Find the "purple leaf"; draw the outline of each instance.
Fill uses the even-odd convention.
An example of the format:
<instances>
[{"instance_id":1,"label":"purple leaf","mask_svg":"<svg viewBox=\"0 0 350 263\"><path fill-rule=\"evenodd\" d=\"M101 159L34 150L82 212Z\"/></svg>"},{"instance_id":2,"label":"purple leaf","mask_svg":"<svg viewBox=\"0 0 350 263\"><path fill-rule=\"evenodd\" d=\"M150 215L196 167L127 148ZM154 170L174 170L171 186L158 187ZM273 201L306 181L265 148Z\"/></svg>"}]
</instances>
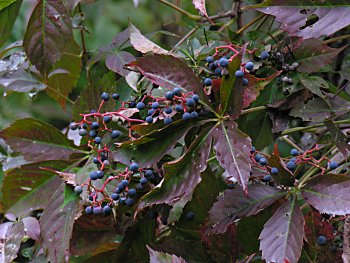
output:
<instances>
[{"instance_id":1,"label":"purple leaf","mask_svg":"<svg viewBox=\"0 0 350 263\"><path fill-rule=\"evenodd\" d=\"M37 92L45 89L46 85L36 78L34 73L28 71L21 68L15 71L9 71L1 75L0 80L0 86L4 86L5 90L10 90L18 92Z\"/></svg>"},{"instance_id":2,"label":"purple leaf","mask_svg":"<svg viewBox=\"0 0 350 263\"><path fill-rule=\"evenodd\" d=\"M32 217L26 217L22 219L22 221L24 225L24 231L26 235L27 235L34 240L40 242L40 226L39 222L36 218Z\"/></svg>"},{"instance_id":3,"label":"purple leaf","mask_svg":"<svg viewBox=\"0 0 350 263\"><path fill-rule=\"evenodd\" d=\"M187 202L190 199L195 188L201 182L201 173L207 168L207 160L210 152L212 137L210 133L212 128L210 127L203 130L193 142L184 155L177 160L164 164L163 168L164 172L164 180L159 188L155 188L143 197L138 208L141 209L147 206L164 203L169 205L173 205L180 200Z\"/></svg>"},{"instance_id":4,"label":"purple leaf","mask_svg":"<svg viewBox=\"0 0 350 263\"><path fill-rule=\"evenodd\" d=\"M210 233L225 233L229 225L233 224L236 220L254 215L272 204L286 194L275 188L261 184L256 184L248 186L248 197L240 187L233 189L229 189L224 192L224 194L219 197L217 202L215 202L209 213L208 225L210 226Z\"/></svg>"},{"instance_id":5,"label":"purple leaf","mask_svg":"<svg viewBox=\"0 0 350 263\"><path fill-rule=\"evenodd\" d=\"M176 256L177 255L172 255L165 253L156 251L152 249L147 245L146 246L149 252L150 258L150 263L160 263L158 262L167 263L186 263L186 261L180 257Z\"/></svg>"},{"instance_id":6,"label":"purple leaf","mask_svg":"<svg viewBox=\"0 0 350 263\"><path fill-rule=\"evenodd\" d=\"M21 242L24 235L24 226L22 221L20 221L16 223L9 222L0 225L0 262L13 262L13 260L17 257L17 253L20 247Z\"/></svg>"},{"instance_id":7,"label":"purple leaf","mask_svg":"<svg viewBox=\"0 0 350 263\"><path fill-rule=\"evenodd\" d=\"M62 181L51 172L40 169L40 165L57 170L62 170L70 166L69 162L52 161L48 162L34 163L23 165L20 167L7 171L4 177L3 184L1 189L3 194L2 203L4 210L8 213L12 213L19 217L27 216L33 211L39 209L45 209L49 204L49 200L47 197L52 194L52 189L56 189Z\"/></svg>"},{"instance_id":8,"label":"purple leaf","mask_svg":"<svg viewBox=\"0 0 350 263\"><path fill-rule=\"evenodd\" d=\"M275 16L275 20L281 23L281 28L289 33L290 36L297 36L305 39L316 38L332 35L334 33L350 24L350 19L349 15L350 9L349 7L334 7L330 8L326 6L321 7L314 1L307 6L301 7L297 7L288 1L284 2L285 1L274 0L276 1L270 1L268 7L260 8L256 8L258 11ZM311 20L312 22L312 18L317 18L317 20L309 25L306 24L306 21Z\"/></svg>"},{"instance_id":9,"label":"purple leaf","mask_svg":"<svg viewBox=\"0 0 350 263\"><path fill-rule=\"evenodd\" d=\"M124 65L128 64L133 61L135 60L135 58L131 53L123 51L120 51L115 54L111 54L107 56L106 61L106 66L111 70L114 72L118 73L120 75L125 77L131 71L124 69Z\"/></svg>"},{"instance_id":10,"label":"purple leaf","mask_svg":"<svg viewBox=\"0 0 350 263\"><path fill-rule=\"evenodd\" d=\"M332 48L322 43L322 41L317 39L310 39L300 42L300 41L292 47L293 54L299 63L298 71L302 72L311 73L316 71L320 69L326 65L333 63L334 59L345 47L339 48Z\"/></svg>"},{"instance_id":11,"label":"purple leaf","mask_svg":"<svg viewBox=\"0 0 350 263\"><path fill-rule=\"evenodd\" d=\"M301 102L293 107L289 114L290 116L297 117L301 118L303 121L322 122L326 119L332 116L332 111L328 103L324 100L320 98L315 98L305 103Z\"/></svg>"},{"instance_id":12,"label":"purple leaf","mask_svg":"<svg viewBox=\"0 0 350 263\"><path fill-rule=\"evenodd\" d=\"M141 33L130 21L129 23L130 41L132 46L138 51L139 51L144 54L149 52L153 53L162 54L168 54L168 51L162 48L141 34Z\"/></svg>"},{"instance_id":13,"label":"purple leaf","mask_svg":"<svg viewBox=\"0 0 350 263\"><path fill-rule=\"evenodd\" d=\"M326 120L324 123L331 135L335 144L341 153L343 154L344 158L347 158L348 154L348 153L350 150L350 146L347 141L348 141L348 136L344 134L336 124L331 120Z\"/></svg>"},{"instance_id":14,"label":"purple leaf","mask_svg":"<svg viewBox=\"0 0 350 263\"><path fill-rule=\"evenodd\" d=\"M302 195L307 203L313 206L321 213L326 213L334 215L343 215L350 214L350 194L349 196L350 178L344 175L326 174L327 175L318 176L310 180L302 190Z\"/></svg>"},{"instance_id":15,"label":"purple leaf","mask_svg":"<svg viewBox=\"0 0 350 263\"><path fill-rule=\"evenodd\" d=\"M18 120L7 128L0 132L0 137L4 139L11 147L16 152L20 152L27 161L33 161L33 162L49 160L76 160L83 155L82 154L81 150L75 146L72 141L69 141L63 133L56 128L47 123L29 118Z\"/></svg>"},{"instance_id":16,"label":"purple leaf","mask_svg":"<svg viewBox=\"0 0 350 263\"><path fill-rule=\"evenodd\" d=\"M50 205L45 209L40 219L41 235L44 249L48 251L48 261L55 263L65 262L65 257L69 255L69 246L75 219L81 213L82 207L79 206L76 200L65 201L65 184L62 182L55 192L51 194L49 201Z\"/></svg>"},{"instance_id":17,"label":"purple leaf","mask_svg":"<svg viewBox=\"0 0 350 263\"><path fill-rule=\"evenodd\" d=\"M23 42L23 45L27 55L30 60L40 72L46 75L57 61L61 58L62 53L69 51L67 48L67 43L71 43L73 40L72 25L70 15L68 10L62 1L52 0L40 0L36 5L31 15L26 31Z\"/></svg>"},{"instance_id":18,"label":"purple leaf","mask_svg":"<svg viewBox=\"0 0 350 263\"><path fill-rule=\"evenodd\" d=\"M154 54L155 55L150 55L140 58L135 62L131 63L131 66L137 67L144 76L153 83L163 87L167 89L172 89L175 87L179 87L186 91L190 91L198 94L202 100L208 104L209 103L207 97L203 91L202 84L192 70L186 63L175 57L170 55Z\"/></svg>"},{"instance_id":19,"label":"purple leaf","mask_svg":"<svg viewBox=\"0 0 350 263\"><path fill-rule=\"evenodd\" d=\"M267 221L262 232L259 237L260 241L260 250L262 250L262 259L264 259L268 262L283 263L289 262L290 263L297 263L302 251L304 234L304 218L295 198L293 198L279 207L272 217Z\"/></svg>"},{"instance_id":20,"label":"purple leaf","mask_svg":"<svg viewBox=\"0 0 350 263\"><path fill-rule=\"evenodd\" d=\"M242 187L244 191L246 191L251 169L250 151L252 147L251 139L237 128L237 123L231 120L228 124L228 128L226 128L224 124L214 129L213 135L214 141L214 148L216 152L216 157L222 167L228 172L229 176L235 178Z\"/></svg>"}]
</instances>

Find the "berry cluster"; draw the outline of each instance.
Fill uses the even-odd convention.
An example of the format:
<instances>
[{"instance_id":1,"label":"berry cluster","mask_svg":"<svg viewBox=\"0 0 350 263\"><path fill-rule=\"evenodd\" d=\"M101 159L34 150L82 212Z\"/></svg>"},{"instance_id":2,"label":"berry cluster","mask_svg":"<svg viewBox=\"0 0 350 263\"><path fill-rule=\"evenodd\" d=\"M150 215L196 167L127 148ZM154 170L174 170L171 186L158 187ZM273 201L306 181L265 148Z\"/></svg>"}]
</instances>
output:
<instances>
[{"instance_id":1,"label":"berry cluster","mask_svg":"<svg viewBox=\"0 0 350 263\"><path fill-rule=\"evenodd\" d=\"M318 168L321 170L321 174L324 174L327 169L332 170L338 168L339 164L335 161L330 161L325 155L320 159L315 158L314 153L320 150L316 144L315 148L302 152L300 152L296 149L293 148L290 152L291 157L282 159L285 161L286 168L291 172L294 173L298 165L304 163ZM254 146L251 151L251 158L255 165L268 172L261 180L264 182L270 182L273 175L277 175L279 172L278 168L269 166L268 163L267 156L255 150ZM325 167L321 165L325 161L327 161L327 165Z\"/></svg>"},{"instance_id":2,"label":"berry cluster","mask_svg":"<svg viewBox=\"0 0 350 263\"><path fill-rule=\"evenodd\" d=\"M206 110L200 104L200 99L198 95L191 92L186 93L177 87L172 90L167 92L163 97L156 98L150 94L144 95L139 101L121 102L121 107L115 111L109 112L102 112L103 107L110 99L119 100L119 95L116 93L111 95L105 92L101 93L101 103L98 110L93 110L87 114L81 114L82 118L81 122L73 122L69 125L71 130L77 130L79 135L83 137L87 137L87 145L98 154L92 159L93 163L97 165L97 169L90 173L88 181L81 185L76 186L74 190L76 194L82 194L85 186L92 205L87 206L85 210L86 214L105 214L107 215L112 213L112 207L116 204L131 206L135 205L135 197L137 197L137 191L143 190L146 185L150 186L150 183L157 184L160 180L160 175L151 168L140 168L136 162L132 162L131 165L123 170L115 171L109 161L110 150L108 146L109 142L122 137L123 133L119 130L115 129L116 125L114 122L119 121L123 123L127 122L128 133L127 135L131 140L135 138L130 128L132 124L139 123L150 124L162 118L165 125L171 124L175 115L180 113L183 120L194 119L207 114ZM106 185L113 181L117 182L117 186L112 194L106 194ZM141 118L143 112L148 113L145 119ZM135 110L130 114L131 107ZM101 182L97 184L93 183L94 181ZM139 183L134 183L136 178Z\"/></svg>"},{"instance_id":3,"label":"berry cluster","mask_svg":"<svg viewBox=\"0 0 350 263\"><path fill-rule=\"evenodd\" d=\"M209 56L205 59L210 70L210 77L205 78L203 81L204 86L209 87L213 85L213 81L212 78L219 77L229 74L227 68L234 58L239 55L241 47L233 44L229 44L229 45L217 47L214 56ZM250 74L254 72L255 65L252 61L248 61L247 63L242 63L240 69L235 72L235 77L242 80L243 86L247 86L249 82L248 78L245 78L246 74ZM269 54L266 50L259 55L258 60L266 60L269 58ZM256 50L249 51L251 50L246 49L247 54L253 54Z\"/></svg>"}]
</instances>

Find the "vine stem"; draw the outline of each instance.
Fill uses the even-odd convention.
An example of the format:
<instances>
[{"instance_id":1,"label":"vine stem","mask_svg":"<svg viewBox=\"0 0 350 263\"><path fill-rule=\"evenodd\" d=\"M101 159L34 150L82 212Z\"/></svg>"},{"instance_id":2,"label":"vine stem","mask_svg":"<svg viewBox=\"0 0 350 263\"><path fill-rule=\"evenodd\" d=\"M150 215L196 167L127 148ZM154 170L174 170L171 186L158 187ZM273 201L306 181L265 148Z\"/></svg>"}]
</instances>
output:
<instances>
[{"instance_id":1,"label":"vine stem","mask_svg":"<svg viewBox=\"0 0 350 263\"><path fill-rule=\"evenodd\" d=\"M245 25L240 28L236 33L239 35L240 34L248 28L257 22L261 19L267 15L264 14L262 14L258 16L249 22Z\"/></svg>"},{"instance_id":2,"label":"vine stem","mask_svg":"<svg viewBox=\"0 0 350 263\"><path fill-rule=\"evenodd\" d=\"M322 122L321 124L311 125L313 126L301 127L297 127L289 129L287 129L284 131L283 131L281 135L285 135L290 134L295 132L306 131L316 128L323 127L324 125ZM334 121L334 124L350 124L350 119L345 119L347 120Z\"/></svg>"},{"instance_id":3,"label":"vine stem","mask_svg":"<svg viewBox=\"0 0 350 263\"><path fill-rule=\"evenodd\" d=\"M202 17L197 15L194 15L179 7L165 0L157 0L160 2L172 8L182 14L191 19L195 21L198 21L202 19Z\"/></svg>"},{"instance_id":4,"label":"vine stem","mask_svg":"<svg viewBox=\"0 0 350 263\"><path fill-rule=\"evenodd\" d=\"M324 44L328 44L334 42L345 39L350 38L350 34L346 34L348 35L344 35L336 37L323 41Z\"/></svg>"},{"instance_id":5,"label":"vine stem","mask_svg":"<svg viewBox=\"0 0 350 263\"><path fill-rule=\"evenodd\" d=\"M269 108L266 106L257 106L259 107L250 108L242 111L241 115L257 111L265 110Z\"/></svg>"}]
</instances>

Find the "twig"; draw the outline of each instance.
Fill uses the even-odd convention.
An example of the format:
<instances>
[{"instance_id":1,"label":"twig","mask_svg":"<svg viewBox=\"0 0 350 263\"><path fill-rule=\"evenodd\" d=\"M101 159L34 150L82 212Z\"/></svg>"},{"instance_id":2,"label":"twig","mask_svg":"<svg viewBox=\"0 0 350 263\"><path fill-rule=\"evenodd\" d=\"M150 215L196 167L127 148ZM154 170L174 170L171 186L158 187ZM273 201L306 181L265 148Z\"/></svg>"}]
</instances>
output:
<instances>
[{"instance_id":1,"label":"twig","mask_svg":"<svg viewBox=\"0 0 350 263\"><path fill-rule=\"evenodd\" d=\"M176 44L169 52L169 53L173 53L177 48L180 45L185 41L198 29L198 25L196 26L191 30Z\"/></svg>"},{"instance_id":2,"label":"twig","mask_svg":"<svg viewBox=\"0 0 350 263\"><path fill-rule=\"evenodd\" d=\"M242 16L241 4L241 0L235 0L235 2L237 6L236 12L237 14L237 28L238 30L242 28L243 27Z\"/></svg>"},{"instance_id":3,"label":"twig","mask_svg":"<svg viewBox=\"0 0 350 263\"><path fill-rule=\"evenodd\" d=\"M343 251L342 258L344 263L349 263L350 261L350 239L349 241L350 235L350 216L347 216L344 223L343 241Z\"/></svg>"},{"instance_id":4,"label":"twig","mask_svg":"<svg viewBox=\"0 0 350 263\"><path fill-rule=\"evenodd\" d=\"M348 87L350 83L350 81L348 81L333 95L334 96L330 98L333 100L337 97L339 93Z\"/></svg>"},{"instance_id":5,"label":"twig","mask_svg":"<svg viewBox=\"0 0 350 263\"><path fill-rule=\"evenodd\" d=\"M333 38L323 41L323 44L327 44L341 40L345 39L350 38L350 34L346 34L348 35L344 35Z\"/></svg>"},{"instance_id":6,"label":"twig","mask_svg":"<svg viewBox=\"0 0 350 263\"><path fill-rule=\"evenodd\" d=\"M238 30L238 31L235 33L240 34L252 25L256 23L258 21L264 17L266 17L266 14L262 14L260 15L254 19L249 22Z\"/></svg>"},{"instance_id":7,"label":"twig","mask_svg":"<svg viewBox=\"0 0 350 263\"><path fill-rule=\"evenodd\" d=\"M197 15L194 15L179 7L165 0L157 0L160 2L172 8L182 14L191 19L195 21L198 21L202 19L202 17Z\"/></svg>"}]
</instances>

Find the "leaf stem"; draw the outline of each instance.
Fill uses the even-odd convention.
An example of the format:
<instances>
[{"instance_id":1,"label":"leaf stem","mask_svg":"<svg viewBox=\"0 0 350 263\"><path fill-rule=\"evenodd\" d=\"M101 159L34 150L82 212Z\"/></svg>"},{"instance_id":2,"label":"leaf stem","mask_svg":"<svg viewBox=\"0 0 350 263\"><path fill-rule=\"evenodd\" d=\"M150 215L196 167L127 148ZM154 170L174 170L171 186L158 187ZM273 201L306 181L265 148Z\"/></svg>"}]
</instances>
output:
<instances>
[{"instance_id":1,"label":"leaf stem","mask_svg":"<svg viewBox=\"0 0 350 263\"><path fill-rule=\"evenodd\" d=\"M345 39L350 38L350 34L346 34L348 35L344 35L336 37L323 41L324 44L328 44L334 42Z\"/></svg>"},{"instance_id":2,"label":"leaf stem","mask_svg":"<svg viewBox=\"0 0 350 263\"><path fill-rule=\"evenodd\" d=\"M165 0L157 0L160 2L170 7L178 12L191 19L191 20L198 21L202 19L202 17L197 15L194 15L179 7Z\"/></svg>"},{"instance_id":3,"label":"leaf stem","mask_svg":"<svg viewBox=\"0 0 350 263\"><path fill-rule=\"evenodd\" d=\"M259 107L255 107L247 109L242 111L241 115L257 111L259 111L264 110L269 108L266 106L257 106Z\"/></svg>"},{"instance_id":4,"label":"leaf stem","mask_svg":"<svg viewBox=\"0 0 350 263\"><path fill-rule=\"evenodd\" d=\"M318 124L316 124L311 126L303 127L297 127L284 130L281 134L281 135L285 135L290 134L296 132L307 131L316 128L322 127L325 125L322 123ZM344 120L334 121L334 124L350 124L350 119L348 119Z\"/></svg>"},{"instance_id":5,"label":"leaf stem","mask_svg":"<svg viewBox=\"0 0 350 263\"><path fill-rule=\"evenodd\" d=\"M256 17L256 18L252 20L242 27L236 32L239 35L240 34L252 25L259 21L261 19L267 15L264 14L262 14Z\"/></svg>"}]
</instances>

